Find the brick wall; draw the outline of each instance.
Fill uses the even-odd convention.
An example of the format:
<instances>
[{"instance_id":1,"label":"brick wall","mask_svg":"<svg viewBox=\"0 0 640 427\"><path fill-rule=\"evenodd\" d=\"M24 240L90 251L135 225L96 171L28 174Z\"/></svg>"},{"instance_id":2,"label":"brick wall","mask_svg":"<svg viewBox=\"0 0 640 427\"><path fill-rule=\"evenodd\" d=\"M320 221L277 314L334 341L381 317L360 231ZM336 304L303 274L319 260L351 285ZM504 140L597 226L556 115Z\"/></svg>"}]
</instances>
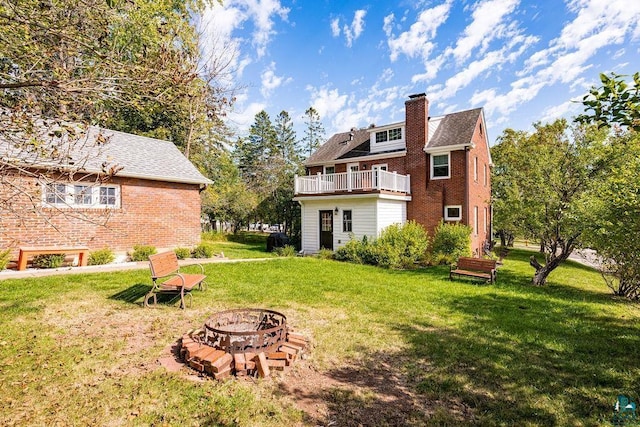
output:
<instances>
[{"instance_id":1,"label":"brick wall","mask_svg":"<svg viewBox=\"0 0 640 427\"><path fill-rule=\"evenodd\" d=\"M407 205L407 219L415 221L425 226L426 230L431 233L433 228L429 219L435 215L439 218L441 213L432 202L434 196L433 192L427 194L427 179L428 169L427 156L424 149L428 133L428 101L426 96L418 96L405 101L405 125L406 133L405 137L407 153L405 157L404 174L410 174L411 186L411 201Z\"/></svg>"},{"instance_id":2,"label":"brick wall","mask_svg":"<svg viewBox=\"0 0 640 427\"><path fill-rule=\"evenodd\" d=\"M473 211L474 207L478 206L478 232L472 235L472 248L480 256L483 252L483 244L491 239L490 233L491 215L490 203L491 197L491 185L490 160L486 132L481 119L479 117L472 140L476 146L469 151L468 167L469 173L468 180L469 192L469 217L468 224L474 227ZM477 156L477 181L474 175L474 165ZM486 208L486 224L484 216ZM485 169L486 171L486 183L485 180Z\"/></svg>"},{"instance_id":3,"label":"brick wall","mask_svg":"<svg viewBox=\"0 0 640 427\"><path fill-rule=\"evenodd\" d=\"M200 242L200 214L201 204L198 185L172 183L115 177L109 181L107 185L119 185L121 194L121 207L117 209L65 209L40 208L41 193L40 186L34 178L14 177L13 179L29 181L30 195L22 194L10 194L10 186L4 184L0 190L0 198L12 197L13 208L21 215L4 214L0 220L0 248L9 247L51 245L85 245L92 249L107 247L115 251L129 250L136 244L154 245L158 248L170 248L180 246L192 246ZM41 214L35 214L34 204L41 210ZM33 198L34 203L30 202L29 196Z\"/></svg>"}]
</instances>

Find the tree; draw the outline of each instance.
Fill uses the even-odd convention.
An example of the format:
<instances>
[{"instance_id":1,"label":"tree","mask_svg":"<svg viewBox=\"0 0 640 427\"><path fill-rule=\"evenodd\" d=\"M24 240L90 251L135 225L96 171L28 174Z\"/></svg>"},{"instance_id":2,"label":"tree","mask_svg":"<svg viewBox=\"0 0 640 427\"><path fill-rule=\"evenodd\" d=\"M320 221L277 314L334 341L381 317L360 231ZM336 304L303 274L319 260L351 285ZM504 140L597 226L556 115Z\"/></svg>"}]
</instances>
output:
<instances>
[{"instance_id":1,"label":"tree","mask_svg":"<svg viewBox=\"0 0 640 427\"><path fill-rule=\"evenodd\" d=\"M18 194L28 195L29 188L13 177L26 175L45 182L67 179L81 169L82 159L77 159L70 170L67 153L83 143L84 130L88 124L100 124L114 129L173 140L189 157L194 141L202 142L209 128L215 125L233 98L220 79L230 63L214 58L205 60L200 56L199 35L192 23L192 16L203 10L209 0L138 0L134 2L122 0L8 0L0 5L0 142L22 162L0 162L0 178ZM0 202L0 214L23 215L4 200ZM24 164L34 164L45 158L52 170L23 168ZM46 216L36 199L24 212L35 212L42 217ZM97 180L107 179L117 168L108 168Z\"/></svg>"},{"instance_id":2,"label":"tree","mask_svg":"<svg viewBox=\"0 0 640 427\"><path fill-rule=\"evenodd\" d=\"M548 125L534 124L535 131L531 134L507 130L499 139L499 145L506 144L511 147L503 149L510 154L500 159L503 163L497 165L497 170L503 175L497 180L516 183L505 192L507 199L500 201L505 209L513 208L517 213L510 221L519 234L539 242L545 258L543 265L533 255L529 262L535 269L533 280L534 285L544 285L549 274L563 262L580 244L580 238L584 229L581 214L582 196L588 193L605 172L607 163L603 156L604 135L584 128L573 128L571 138L566 120L558 120Z\"/></svg>"},{"instance_id":3,"label":"tree","mask_svg":"<svg viewBox=\"0 0 640 427\"><path fill-rule=\"evenodd\" d=\"M633 78L634 86L629 86L624 80L624 76L612 73L610 77L601 73L602 86L598 88L593 87L583 101L587 113L577 117L576 121L586 123L595 123L600 127L606 128L620 126L611 134L608 146L611 168L599 187L594 189L593 196L585 201L586 230L585 239L589 246L598 253L600 261L600 270L607 284L614 294L636 300L640 299L640 240L637 238L640 234L640 167L640 73L634 73Z\"/></svg>"},{"instance_id":4,"label":"tree","mask_svg":"<svg viewBox=\"0 0 640 427\"><path fill-rule=\"evenodd\" d=\"M301 160L301 154L297 144L296 133L293 126L293 122L288 113L289 112L283 110L279 113L274 122L274 126L276 141L276 147L279 154L286 164L288 170L292 170L295 172L299 167Z\"/></svg>"},{"instance_id":5,"label":"tree","mask_svg":"<svg viewBox=\"0 0 640 427\"><path fill-rule=\"evenodd\" d=\"M518 215L522 209L520 205L520 192L517 181L513 180L511 176L514 172L510 169L517 163L519 154L518 142L527 138L526 132L506 129L500 139L500 143L492 147L491 153L494 164L491 184L493 212L493 224L495 231L500 237L502 247L512 246L518 229Z\"/></svg>"},{"instance_id":6,"label":"tree","mask_svg":"<svg viewBox=\"0 0 640 427\"><path fill-rule=\"evenodd\" d=\"M304 119L305 117L305 135L302 141L303 141L308 157L323 143L325 131L318 113L314 107L309 107L305 112Z\"/></svg>"},{"instance_id":7,"label":"tree","mask_svg":"<svg viewBox=\"0 0 640 427\"><path fill-rule=\"evenodd\" d=\"M640 299L640 225L640 144L640 134L636 132L626 132L613 136L607 146L612 167L599 185L595 187L592 195L584 202L585 230L584 240L599 256L601 272L609 288L617 295L636 300Z\"/></svg>"},{"instance_id":8,"label":"tree","mask_svg":"<svg viewBox=\"0 0 640 427\"><path fill-rule=\"evenodd\" d=\"M626 83L624 79L627 76L612 73L608 75L601 72L600 76L602 87L592 87L588 94L584 96L583 101L586 113L577 117L576 121L580 123L595 123L600 127L607 127L616 124L632 129L636 132L640 132L640 72L636 72L633 76L633 87Z\"/></svg>"}]
</instances>

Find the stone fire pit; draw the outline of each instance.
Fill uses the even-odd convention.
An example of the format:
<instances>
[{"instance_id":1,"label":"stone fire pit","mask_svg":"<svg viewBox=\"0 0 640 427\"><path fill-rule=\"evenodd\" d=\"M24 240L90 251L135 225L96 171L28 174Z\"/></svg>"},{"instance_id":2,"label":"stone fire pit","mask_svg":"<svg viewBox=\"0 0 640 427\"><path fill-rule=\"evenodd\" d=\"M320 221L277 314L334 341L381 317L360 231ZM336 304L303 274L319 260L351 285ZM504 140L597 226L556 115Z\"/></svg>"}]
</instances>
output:
<instances>
[{"instance_id":1,"label":"stone fire pit","mask_svg":"<svg viewBox=\"0 0 640 427\"><path fill-rule=\"evenodd\" d=\"M180 355L189 366L200 372L207 373L218 379L226 378L233 374L238 376L255 375L263 377L269 376L272 369L286 371L296 359L304 352L308 345L308 338L290 331L284 314L272 310L245 308L224 311L216 313L205 322L204 327L182 337Z\"/></svg>"}]
</instances>

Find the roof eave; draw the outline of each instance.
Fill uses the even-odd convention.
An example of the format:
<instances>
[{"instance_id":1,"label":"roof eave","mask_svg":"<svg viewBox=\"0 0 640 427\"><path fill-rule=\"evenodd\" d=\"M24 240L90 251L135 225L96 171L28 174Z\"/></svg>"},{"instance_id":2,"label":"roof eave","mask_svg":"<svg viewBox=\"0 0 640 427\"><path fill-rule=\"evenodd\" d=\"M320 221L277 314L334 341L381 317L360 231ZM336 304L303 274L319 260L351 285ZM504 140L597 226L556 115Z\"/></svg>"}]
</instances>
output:
<instances>
[{"instance_id":1,"label":"roof eave","mask_svg":"<svg viewBox=\"0 0 640 427\"><path fill-rule=\"evenodd\" d=\"M475 145L472 141L467 143L459 144L443 146L433 147L426 147L425 145L424 152L430 154L447 152L466 149L468 147L475 148Z\"/></svg>"},{"instance_id":2,"label":"roof eave","mask_svg":"<svg viewBox=\"0 0 640 427\"><path fill-rule=\"evenodd\" d=\"M155 181L190 184L205 185L209 185L213 184L213 181L208 179L203 176L203 179L179 178L151 175L128 173L124 171L119 171L114 174L115 177L141 179ZM78 172L99 175L105 175L105 171L87 168L81 168L65 165L57 165L53 164L49 165L43 164L33 164L26 162L21 162L19 163L13 163L14 166L19 167L38 169L49 170L65 173L74 172Z\"/></svg>"},{"instance_id":3,"label":"roof eave","mask_svg":"<svg viewBox=\"0 0 640 427\"><path fill-rule=\"evenodd\" d=\"M335 164L350 163L358 161L367 161L391 158L403 157L407 154L406 150L407 149L395 152L378 153L361 156L346 158L335 159L322 161L310 162L309 163L305 162L303 166L308 167L321 166Z\"/></svg>"}]
</instances>

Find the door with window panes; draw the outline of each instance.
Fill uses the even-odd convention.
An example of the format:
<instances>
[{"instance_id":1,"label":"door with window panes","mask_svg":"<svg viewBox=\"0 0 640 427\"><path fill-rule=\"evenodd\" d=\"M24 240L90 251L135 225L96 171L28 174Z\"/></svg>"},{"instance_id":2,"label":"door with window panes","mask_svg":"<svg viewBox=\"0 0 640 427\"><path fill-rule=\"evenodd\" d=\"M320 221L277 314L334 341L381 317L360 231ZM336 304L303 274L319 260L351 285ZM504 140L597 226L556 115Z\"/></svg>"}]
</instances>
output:
<instances>
[{"instance_id":1,"label":"door with window panes","mask_svg":"<svg viewBox=\"0 0 640 427\"><path fill-rule=\"evenodd\" d=\"M333 250L333 210L320 210L320 245L319 249L326 249Z\"/></svg>"},{"instance_id":2,"label":"door with window panes","mask_svg":"<svg viewBox=\"0 0 640 427\"><path fill-rule=\"evenodd\" d=\"M372 166L373 176L373 184L374 188L378 188L378 184L380 179L380 175L379 171L387 171L388 169L388 165L386 164L380 164L378 165L374 165Z\"/></svg>"}]
</instances>

